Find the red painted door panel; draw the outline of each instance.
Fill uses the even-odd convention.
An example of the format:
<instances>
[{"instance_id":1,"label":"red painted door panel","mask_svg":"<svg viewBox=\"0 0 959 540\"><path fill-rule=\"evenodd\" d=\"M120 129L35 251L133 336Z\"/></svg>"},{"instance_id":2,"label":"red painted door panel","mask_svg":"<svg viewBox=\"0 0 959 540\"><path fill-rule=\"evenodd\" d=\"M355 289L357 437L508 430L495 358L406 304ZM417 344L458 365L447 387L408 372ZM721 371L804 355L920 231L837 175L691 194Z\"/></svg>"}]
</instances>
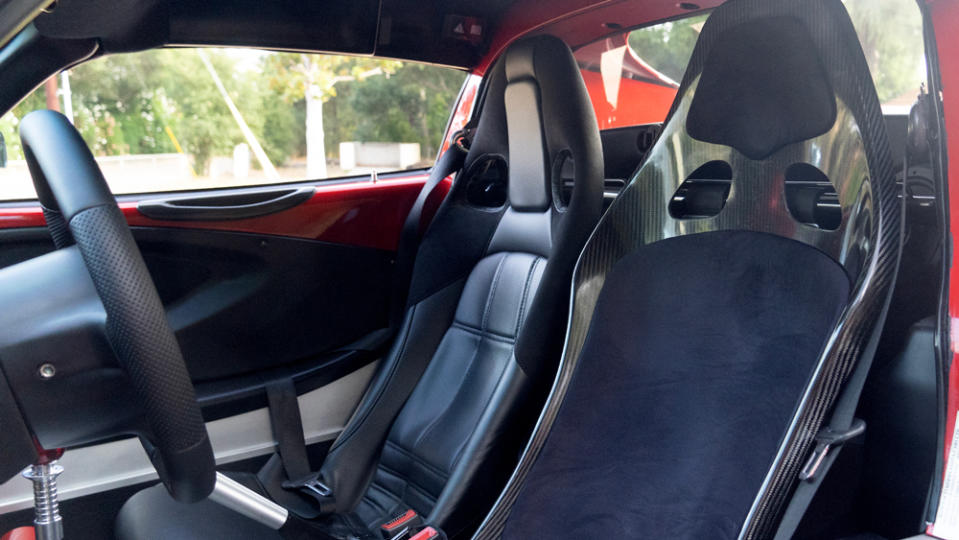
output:
<instances>
[{"instance_id":1,"label":"red painted door panel","mask_svg":"<svg viewBox=\"0 0 959 540\"><path fill-rule=\"evenodd\" d=\"M137 201L124 197L119 203L131 226L180 228L229 231L284 236L392 251L396 249L401 227L428 175L420 170L415 173L377 181L319 184L310 199L292 208L272 214L244 219L217 221L164 221L150 218L137 211ZM45 223L41 210L35 203L0 206L0 229L42 227ZM449 182L443 182L430 199L441 198L449 188ZM172 194L171 199L184 194Z\"/></svg>"}]
</instances>

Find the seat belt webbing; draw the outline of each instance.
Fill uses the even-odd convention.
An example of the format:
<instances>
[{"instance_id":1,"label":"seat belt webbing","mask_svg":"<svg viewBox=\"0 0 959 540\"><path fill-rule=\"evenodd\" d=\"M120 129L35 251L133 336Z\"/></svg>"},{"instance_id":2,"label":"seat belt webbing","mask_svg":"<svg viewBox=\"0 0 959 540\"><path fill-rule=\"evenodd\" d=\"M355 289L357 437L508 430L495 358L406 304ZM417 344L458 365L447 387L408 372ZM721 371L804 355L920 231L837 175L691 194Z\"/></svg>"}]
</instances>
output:
<instances>
[{"instance_id":1,"label":"seat belt webbing","mask_svg":"<svg viewBox=\"0 0 959 540\"><path fill-rule=\"evenodd\" d=\"M307 454L303 426L294 383L291 378L283 378L267 384L266 388L272 432L277 446L277 450L288 479L296 479L306 476L311 470Z\"/></svg>"},{"instance_id":2,"label":"seat belt webbing","mask_svg":"<svg viewBox=\"0 0 959 540\"><path fill-rule=\"evenodd\" d=\"M397 252L391 298L390 328L395 330L401 324L406 308L406 304L415 261L421 237L422 213L429 196L443 179L457 172L463 167L468 150L471 128L468 126L453 136L450 146L440 157L434 165L428 178L408 214L403 226Z\"/></svg>"}]
</instances>

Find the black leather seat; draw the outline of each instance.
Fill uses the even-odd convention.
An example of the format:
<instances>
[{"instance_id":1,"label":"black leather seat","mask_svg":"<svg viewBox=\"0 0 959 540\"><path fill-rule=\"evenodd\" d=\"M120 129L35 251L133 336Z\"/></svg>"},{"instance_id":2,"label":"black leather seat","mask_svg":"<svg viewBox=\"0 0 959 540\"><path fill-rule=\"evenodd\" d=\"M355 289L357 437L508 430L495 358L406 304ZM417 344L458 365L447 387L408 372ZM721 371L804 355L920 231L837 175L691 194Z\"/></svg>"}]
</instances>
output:
<instances>
[{"instance_id":1,"label":"black leather seat","mask_svg":"<svg viewBox=\"0 0 959 540\"><path fill-rule=\"evenodd\" d=\"M855 410L855 394L841 394L852 374L862 375L869 364L888 302L900 251L901 210L880 107L856 34L840 0L731 0L715 10L705 24L668 119L649 156L602 219L577 265L568 342L554 387L532 439L508 485L474 538L674 538L693 539L772 538L821 426L830 421L838 397L853 396L843 410ZM842 219L817 223L792 191L797 182L822 180L837 193Z\"/></svg>"},{"instance_id":2,"label":"black leather seat","mask_svg":"<svg viewBox=\"0 0 959 540\"><path fill-rule=\"evenodd\" d=\"M363 537L399 512L411 508L452 535L476 528L506 481L532 427L560 357L572 267L601 210L603 184L600 139L588 95L568 47L556 38L543 36L514 43L490 72L477 128L464 168L421 242L413 271L405 318L389 354L383 360L369 390L322 465L321 478L335 493L335 512L322 515L305 498L279 488L283 470L275 456L258 475L233 475L236 479L269 496L316 524L322 534L338 538ZM117 534L120 539L237 537L276 538L278 534L207 501L190 506L176 504L157 486L132 496L118 515ZM563 175L572 169L574 176L571 198L563 195Z\"/></svg>"}]
</instances>

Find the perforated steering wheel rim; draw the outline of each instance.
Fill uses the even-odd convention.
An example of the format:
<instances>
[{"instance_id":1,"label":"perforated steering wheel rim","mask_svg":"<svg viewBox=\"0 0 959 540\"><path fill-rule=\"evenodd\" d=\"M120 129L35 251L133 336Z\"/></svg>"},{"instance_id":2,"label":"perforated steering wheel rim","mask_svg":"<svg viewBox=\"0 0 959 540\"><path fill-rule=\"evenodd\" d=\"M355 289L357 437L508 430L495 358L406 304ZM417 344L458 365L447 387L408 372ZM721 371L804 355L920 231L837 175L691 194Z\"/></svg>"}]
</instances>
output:
<instances>
[{"instance_id":1,"label":"perforated steering wheel rim","mask_svg":"<svg viewBox=\"0 0 959 540\"><path fill-rule=\"evenodd\" d=\"M62 114L47 110L31 112L21 121L20 134L27 163L52 233L62 235L62 224L66 224L81 254L106 312L106 334L120 365L128 375L150 431L139 435L162 481L174 499L184 502L201 500L211 493L215 483L215 467L212 449L186 366L153 282L122 213L89 149L75 129Z\"/></svg>"}]
</instances>

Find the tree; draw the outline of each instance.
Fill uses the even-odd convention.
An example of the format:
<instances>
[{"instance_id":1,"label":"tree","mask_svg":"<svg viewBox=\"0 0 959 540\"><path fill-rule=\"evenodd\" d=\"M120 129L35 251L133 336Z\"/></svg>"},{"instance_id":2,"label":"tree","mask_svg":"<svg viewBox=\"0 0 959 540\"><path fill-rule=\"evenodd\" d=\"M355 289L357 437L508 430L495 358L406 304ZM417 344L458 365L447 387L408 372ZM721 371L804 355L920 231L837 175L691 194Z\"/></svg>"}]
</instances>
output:
<instances>
[{"instance_id":1,"label":"tree","mask_svg":"<svg viewBox=\"0 0 959 540\"><path fill-rule=\"evenodd\" d=\"M700 30L709 14L704 14L647 27L630 32L628 38L628 44L637 55L648 63L656 70L677 82L682 79L694 47L698 39Z\"/></svg>"},{"instance_id":2,"label":"tree","mask_svg":"<svg viewBox=\"0 0 959 540\"><path fill-rule=\"evenodd\" d=\"M450 113L451 108L466 75L462 72L418 64L405 64L388 78L370 78L354 86L349 96L349 102L353 110L363 112L357 115L355 135L362 140L419 142L425 156L432 156L438 151Z\"/></svg>"},{"instance_id":3,"label":"tree","mask_svg":"<svg viewBox=\"0 0 959 540\"><path fill-rule=\"evenodd\" d=\"M265 68L273 74L272 85L290 102L305 100L307 178L323 178L327 177L325 141L323 121L323 103L337 95L337 83L359 80L376 75L387 75L401 66L399 62L384 60L339 56L296 53L281 53L265 57Z\"/></svg>"},{"instance_id":4,"label":"tree","mask_svg":"<svg viewBox=\"0 0 959 540\"><path fill-rule=\"evenodd\" d=\"M176 49L162 49L130 54L114 55L81 65L74 69L71 76L76 126L96 155L148 154L177 151L165 130L173 132L185 151L192 156L194 169L202 174L214 153L230 151L242 138L226 107L198 57ZM221 54L211 54L210 58L220 73L234 73L234 61ZM241 87L238 97L249 93L243 80L228 78L225 83L234 88Z\"/></svg>"},{"instance_id":5,"label":"tree","mask_svg":"<svg viewBox=\"0 0 959 540\"><path fill-rule=\"evenodd\" d=\"M853 22L870 68L880 101L885 102L895 98L912 89L917 90L924 76L921 70L923 57L921 16L914 2L907 0L845 0L845 5ZM700 15L655 25L630 32L628 42L633 51L660 72L678 82L683 76L701 27L708 15Z\"/></svg>"},{"instance_id":6,"label":"tree","mask_svg":"<svg viewBox=\"0 0 959 540\"><path fill-rule=\"evenodd\" d=\"M847 0L845 4L855 27L876 86L880 102L887 102L913 89L918 94L919 85L925 79L922 70L924 53L922 46L922 19L915 3L903 0Z\"/></svg>"}]
</instances>

